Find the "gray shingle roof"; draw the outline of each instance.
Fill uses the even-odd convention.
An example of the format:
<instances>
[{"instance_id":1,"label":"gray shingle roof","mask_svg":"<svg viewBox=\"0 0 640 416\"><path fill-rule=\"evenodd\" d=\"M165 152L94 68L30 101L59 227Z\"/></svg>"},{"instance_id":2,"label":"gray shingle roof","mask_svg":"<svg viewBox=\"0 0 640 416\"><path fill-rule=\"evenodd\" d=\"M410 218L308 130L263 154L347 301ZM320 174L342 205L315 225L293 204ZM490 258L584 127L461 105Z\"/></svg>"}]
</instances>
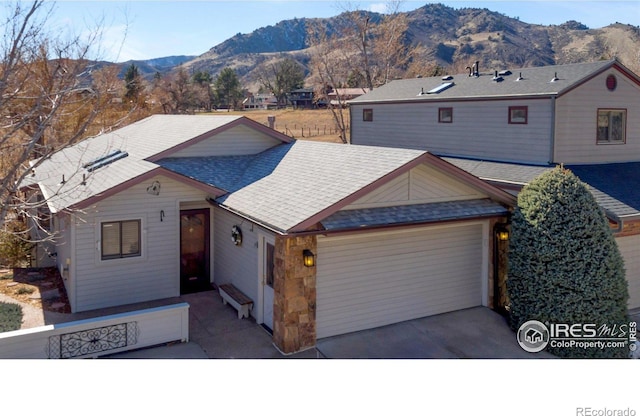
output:
<instances>
[{"instance_id":1,"label":"gray shingle roof","mask_svg":"<svg viewBox=\"0 0 640 416\"><path fill-rule=\"evenodd\" d=\"M385 207L338 211L322 221L324 228L330 231L334 230L355 229L374 226L390 226L398 224L414 224L482 217L508 214L508 209L496 202L486 199L480 200L454 201L434 203Z\"/></svg>"},{"instance_id":2,"label":"gray shingle roof","mask_svg":"<svg viewBox=\"0 0 640 416\"><path fill-rule=\"evenodd\" d=\"M378 102L407 101L417 102L435 100L451 100L546 95L558 95L594 75L610 67L618 61L610 60L590 63L583 63L551 66L514 69L508 68L512 75L505 75L500 82L493 81L494 71L481 72L479 77L470 77L466 74L454 75L452 80L443 80L443 77L436 77L395 80L368 93L350 101L350 103L358 104ZM446 82L452 82L455 84L439 93L427 94L427 92ZM558 81L550 82L557 75ZM521 74L522 80L517 80Z\"/></svg>"},{"instance_id":3,"label":"gray shingle roof","mask_svg":"<svg viewBox=\"0 0 640 416\"><path fill-rule=\"evenodd\" d=\"M161 160L159 164L178 173L186 173L194 179L223 188L231 193L217 199L218 204L282 232L289 231L297 225L331 207L368 185L426 153L418 150L396 149L368 146L352 146L339 144L305 141L297 141L292 143L279 145L252 157L237 159L227 157L213 158L188 158ZM223 180L222 184L214 181Z\"/></svg>"},{"instance_id":4,"label":"gray shingle roof","mask_svg":"<svg viewBox=\"0 0 640 416\"><path fill-rule=\"evenodd\" d=\"M611 216L616 219L640 215L640 162L564 166L575 174L582 181L587 184L599 205ZM447 157L445 160L485 180L523 186L530 182L536 177L555 166L535 166L507 163L482 161Z\"/></svg>"},{"instance_id":5,"label":"gray shingle roof","mask_svg":"<svg viewBox=\"0 0 640 416\"><path fill-rule=\"evenodd\" d=\"M21 185L26 186L38 183L53 213L74 205L157 168L157 164L144 160L150 157L208 132L224 126L242 117L235 116L218 116L154 115L112 132L102 134L88 139L54 154L35 169L36 174L27 178ZM89 173L81 165L109 154L115 150L126 152L127 156ZM86 185L81 185L84 173ZM64 175L65 184L61 183Z\"/></svg>"}]
</instances>

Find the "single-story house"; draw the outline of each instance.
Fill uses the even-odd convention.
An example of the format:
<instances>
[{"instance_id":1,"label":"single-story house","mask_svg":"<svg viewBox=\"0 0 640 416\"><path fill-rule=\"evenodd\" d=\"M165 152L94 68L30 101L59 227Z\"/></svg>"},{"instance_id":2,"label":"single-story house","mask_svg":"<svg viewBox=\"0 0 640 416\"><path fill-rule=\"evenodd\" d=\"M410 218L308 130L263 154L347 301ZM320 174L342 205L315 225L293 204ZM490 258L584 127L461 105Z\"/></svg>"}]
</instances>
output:
<instances>
[{"instance_id":1,"label":"single-story house","mask_svg":"<svg viewBox=\"0 0 640 416\"><path fill-rule=\"evenodd\" d=\"M216 116L155 115L120 129L88 139L57 153L37 167L24 185L43 194L52 216L51 230L56 240L39 262L53 261L61 272L73 312L172 297L230 283L254 302L250 313L257 322L272 331L275 346L286 354L314 346L316 339L479 305L493 306L494 274L500 273L500 239L495 237L515 201L514 196L425 151L298 141L244 117Z\"/></svg>"}]
</instances>

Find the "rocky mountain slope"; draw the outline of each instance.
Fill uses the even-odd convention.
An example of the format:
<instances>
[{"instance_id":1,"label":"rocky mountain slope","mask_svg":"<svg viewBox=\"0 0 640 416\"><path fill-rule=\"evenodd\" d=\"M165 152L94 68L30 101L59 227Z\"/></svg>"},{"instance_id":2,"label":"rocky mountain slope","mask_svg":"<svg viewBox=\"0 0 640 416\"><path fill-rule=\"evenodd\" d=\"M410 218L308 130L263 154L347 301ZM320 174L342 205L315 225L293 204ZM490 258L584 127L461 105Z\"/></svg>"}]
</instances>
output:
<instances>
[{"instance_id":1,"label":"rocky mountain slope","mask_svg":"<svg viewBox=\"0 0 640 416\"><path fill-rule=\"evenodd\" d=\"M640 28L615 22L604 28L591 29L578 22L570 21L560 25L547 26L527 23L487 9L469 8L456 9L439 4L429 4L406 13L409 23L407 42L412 45L421 45L427 53L421 58L451 69L455 72L463 72L465 67L478 60L485 70L570 63L596 60L616 56L631 69L640 72ZM213 47L206 53L183 63L187 69L208 71L215 76L223 68L232 66L246 86L256 85L255 69L263 62L285 56L291 57L306 65L309 59L306 30L309 22L316 19L294 19L283 21L275 25L260 28L248 34L238 34L220 44ZM322 20L330 26L340 16ZM381 15L370 13L374 21L380 19Z\"/></svg>"}]
</instances>

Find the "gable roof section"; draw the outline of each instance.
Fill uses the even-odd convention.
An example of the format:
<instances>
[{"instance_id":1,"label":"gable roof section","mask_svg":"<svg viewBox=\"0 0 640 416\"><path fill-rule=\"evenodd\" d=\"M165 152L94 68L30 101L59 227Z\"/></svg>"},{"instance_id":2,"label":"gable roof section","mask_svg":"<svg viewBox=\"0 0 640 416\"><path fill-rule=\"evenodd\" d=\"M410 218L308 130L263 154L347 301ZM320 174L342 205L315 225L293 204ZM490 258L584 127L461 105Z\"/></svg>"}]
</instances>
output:
<instances>
[{"instance_id":1,"label":"gable roof section","mask_svg":"<svg viewBox=\"0 0 640 416\"><path fill-rule=\"evenodd\" d=\"M350 103L355 104L394 102L418 102L460 100L470 100L527 97L531 98L537 97L560 96L609 68L615 67L638 84L639 80L637 76L620 64L616 59L606 61L514 69L510 69L510 75L503 75L501 81L493 81L495 72L487 73L481 73L478 77L465 74L456 75L449 79L438 77L407 79L393 81L368 93L350 101ZM454 83L440 92L428 93L446 83ZM558 79L552 82L554 78Z\"/></svg>"},{"instance_id":2,"label":"gable roof section","mask_svg":"<svg viewBox=\"0 0 640 416\"><path fill-rule=\"evenodd\" d=\"M35 174L28 177L21 185L26 186L38 184L53 213L64 209L82 207L87 200L96 201L113 194L115 190L121 190L153 172L159 173L157 164L153 162L159 155L164 155L199 142L216 134L239 125L245 125L269 135L279 142L289 142L290 138L247 118L232 116L154 115L117 130L87 139L73 146L60 150L36 167ZM85 169L88 163L97 161L115 152L119 150L121 157L93 170ZM180 175L175 175L178 179L200 186ZM215 195L220 195L221 191L209 187L209 191Z\"/></svg>"},{"instance_id":3,"label":"gable roof section","mask_svg":"<svg viewBox=\"0 0 640 416\"><path fill-rule=\"evenodd\" d=\"M255 221L281 233L306 231L354 201L421 163L430 164L468 183L499 201L508 204L513 204L516 200L510 195L424 151L303 141L297 141L275 147L257 155L237 157L187 158L169 158L158 162L161 166L188 177L223 189L229 192L215 201L218 205L237 214Z\"/></svg>"},{"instance_id":4,"label":"gable roof section","mask_svg":"<svg viewBox=\"0 0 640 416\"><path fill-rule=\"evenodd\" d=\"M564 166L570 170L582 181L588 185L597 202L605 211L610 218L616 221L640 217L640 162ZM536 166L455 158L447 157L447 161L489 182L522 187L546 171L555 168L555 166Z\"/></svg>"}]
</instances>

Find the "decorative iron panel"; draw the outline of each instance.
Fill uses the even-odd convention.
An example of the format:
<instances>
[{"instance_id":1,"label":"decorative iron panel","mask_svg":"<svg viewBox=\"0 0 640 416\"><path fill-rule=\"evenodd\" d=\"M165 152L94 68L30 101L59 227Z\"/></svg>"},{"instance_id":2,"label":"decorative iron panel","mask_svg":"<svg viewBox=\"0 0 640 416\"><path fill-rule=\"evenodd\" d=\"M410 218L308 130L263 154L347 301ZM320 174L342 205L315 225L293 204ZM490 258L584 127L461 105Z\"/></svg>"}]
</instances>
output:
<instances>
[{"instance_id":1,"label":"decorative iron panel","mask_svg":"<svg viewBox=\"0 0 640 416\"><path fill-rule=\"evenodd\" d=\"M50 337L49 342L49 358L72 358L95 354L136 344L138 340L138 331L137 322L131 322L96 328Z\"/></svg>"}]
</instances>

